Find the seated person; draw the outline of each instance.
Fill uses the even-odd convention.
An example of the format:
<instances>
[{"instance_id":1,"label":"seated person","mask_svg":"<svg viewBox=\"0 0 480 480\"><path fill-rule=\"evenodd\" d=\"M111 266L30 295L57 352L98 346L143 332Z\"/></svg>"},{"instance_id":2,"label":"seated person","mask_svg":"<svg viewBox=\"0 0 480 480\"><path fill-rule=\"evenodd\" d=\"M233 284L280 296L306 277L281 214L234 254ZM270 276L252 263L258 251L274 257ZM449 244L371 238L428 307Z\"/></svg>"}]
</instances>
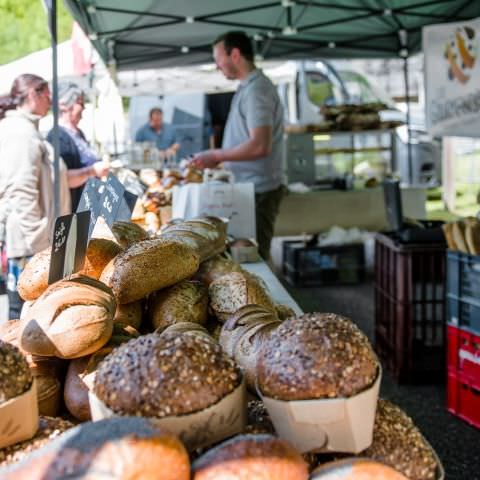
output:
<instances>
[{"instance_id":1,"label":"seated person","mask_svg":"<svg viewBox=\"0 0 480 480\"><path fill-rule=\"evenodd\" d=\"M180 147L176 140L176 133L174 127L163 122L163 112L160 108L156 107L150 110L149 115L149 122L144 125L136 132L135 139L136 142L150 142L156 145L159 150L165 151L167 155L174 155Z\"/></svg>"}]
</instances>

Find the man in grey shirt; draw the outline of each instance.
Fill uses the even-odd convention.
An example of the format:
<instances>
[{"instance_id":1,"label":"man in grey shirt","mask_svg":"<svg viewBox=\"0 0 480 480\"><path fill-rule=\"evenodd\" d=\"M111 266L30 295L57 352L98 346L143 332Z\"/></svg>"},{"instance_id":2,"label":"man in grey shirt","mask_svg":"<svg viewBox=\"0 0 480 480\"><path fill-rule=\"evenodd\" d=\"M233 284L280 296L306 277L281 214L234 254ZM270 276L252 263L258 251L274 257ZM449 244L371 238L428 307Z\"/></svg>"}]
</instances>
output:
<instances>
[{"instance_id":1,"label":"man in grey shirt","mask_svg":"<svg viewBox=\"0 0 480 480\"><path fill-rule=\"evenodd\" d=\"M201 168L213 168L223 162L225 168L231 170L234 174L236 182L254 182L255 189L256 228L260 254L265 260L270 258L270 245L273 235L275 219L278 213L280 203L285 191L282 164L283 109L275 86L254 64L252 43L244 32L232 31L219 36L213 44L213 55L217 66L227 78L240 80L240 84L233 98L225 129L222 148L209 150L195 154L191 164Z\"/></svg>"}]
</instances>

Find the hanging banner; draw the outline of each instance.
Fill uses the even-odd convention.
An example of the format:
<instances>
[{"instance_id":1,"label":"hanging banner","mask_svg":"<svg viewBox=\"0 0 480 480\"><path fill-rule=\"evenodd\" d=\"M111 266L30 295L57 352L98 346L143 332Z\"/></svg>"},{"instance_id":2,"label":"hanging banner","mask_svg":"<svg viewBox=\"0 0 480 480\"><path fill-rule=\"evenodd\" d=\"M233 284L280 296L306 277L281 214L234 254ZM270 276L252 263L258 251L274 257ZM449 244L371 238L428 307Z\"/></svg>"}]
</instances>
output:
<instances>
[{"instance_id":1,"label":"hanging banner","mask_svg":"<svg viewBox=\"0 0 480 480\"><path fill-rule=\"evenodd\" d=\"M478 57L480 42L480 18L472 20L431 26L423 28L423 48L424 52L427 128L432 135L441 136L457 136L480 137L480 62Z\"/></svg>"}]
</instances>

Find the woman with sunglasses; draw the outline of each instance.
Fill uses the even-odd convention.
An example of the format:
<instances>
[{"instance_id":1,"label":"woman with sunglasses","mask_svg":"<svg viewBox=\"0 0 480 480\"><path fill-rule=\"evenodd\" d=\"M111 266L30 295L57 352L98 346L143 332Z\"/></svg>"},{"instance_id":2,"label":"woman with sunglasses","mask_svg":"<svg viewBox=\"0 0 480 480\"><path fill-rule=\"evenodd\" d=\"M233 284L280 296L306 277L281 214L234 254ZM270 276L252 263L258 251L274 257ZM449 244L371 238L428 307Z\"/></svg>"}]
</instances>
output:
<instances>
[{"instance_id":1,"label":"woman with sunglasses","mask_svg":"<svg viewBox=\"0 0 480 480\"><path fill-rule=\"evenodd\" d=\"M23 74L16 78L9 94L0 98L0 228L4 230L3 237L8 259L7 293L9 301L9 319L19 318L22 302L17 292L16 285L19 275L30 257L50 246L54 223L54 190L53 167L51 152L38 131L38 121L48 113L51 103L48 83L41 77L30 74ZM65 167L61 161L61 177L60 181L61 193L61 216L70 212L70 199Z\"/></svg>"}]
</instances>

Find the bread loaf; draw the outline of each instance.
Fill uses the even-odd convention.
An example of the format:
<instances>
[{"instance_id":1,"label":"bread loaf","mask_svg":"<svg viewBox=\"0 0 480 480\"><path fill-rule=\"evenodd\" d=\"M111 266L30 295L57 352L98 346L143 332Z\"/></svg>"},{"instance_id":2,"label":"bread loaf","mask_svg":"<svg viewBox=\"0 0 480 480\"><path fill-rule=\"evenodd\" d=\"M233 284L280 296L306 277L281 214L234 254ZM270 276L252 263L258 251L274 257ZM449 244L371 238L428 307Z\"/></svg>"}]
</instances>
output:
<instances>
[{"instance_id":1,"label":"bread loaf","mask_svg":"<svg viewBox=\"0 0 480 480\"><path fill-rule=\"evenodd\" d=\"M142 322L143 314L143 301L139 300L134 302L123 304L117 304L117 306L114 318L114 324L128 325L132 327L137 330L140 328Z\"/></svg>"},{"instance_id":2,"label":"bread loaf","mask_svg":"<svg viewBox=\"0 0 480 480\"><path fill-rule=\"evenodd\" d=\"M209 288L210 306L215 315L220 321L224 321L242 307L251 304L257 304L266 308L275 314L275 308L272 300L267 292L260 283L257 278L247 272L238 273L234 272L220 277L210 284Z\"/></svg>"},{"instance_id":3,"label":"bread loaf","mask_svg":"<svg viewBox=\"0 0 480 480\"><path fill-rule=\"evenodd\" d=\"M153 292L170 286L193 275L197 271L199 264L199 258L197 253L185 244L174 240L159 238L158 239L146 240L133 245L118 255L107 266L100 279L112 288L119 303L129 303L143 298Z\"/></svg>"},{"instance_id":4,"label":"bread loaf","mask_svg":"<svg viewBox=\"0 0 480 480\"><path fill-rule=\"evenodd\" d=\"M132 479L152 480L160 478L164 480L187 480L191 477L188 455L181 442L174 436L156 426L145 418L113 418L105 420L85 423L69 430L40 449L29 455L16 464L0 469L0 477L4 480L57 480L69 478L90 480L108 478L123 480Z\"/></svg>"},{"instance_id":5,"label":"bread loaf","mask_svg":"<svg viewBox=\"0 0 480 480\"><path fill-rule=\"evenodd\" d=\"M75 275L67 279L52 284L33 305L23 321L23 327L20 343L23 350L33 354L45 356L56 356L60 358L75 358L90 354L102 347L110 338L113 327L113 318L116 306L115 300L110 289L102 283L90 277Z\"/></svg>"},{"instance_id":6,"label":"bread loaf","mask_svg":"<svg viewBox=\"0 0 480 480\"><path fill-rule=\"evenodd\" d=\"M120 221L115 221L112 226L112 231L115 237L120 246L125 249L138 242L148 239L148 233L140 226L132 222Z\"/></svg>"},{"instance_id":7,"label":"bread loaf","mask_svg":"<svg viewBox=\"0 0 480 480\"><path fill-rule=\"evenodd\" d=\"M201 324L205 324L207 320L208 298L208 290L202 283L197 281L184 280L174 285L157 292L149 298L149 315L153 328L160 332L169 326L179 322L191 322Z\"/></svg>"},{"instance_id":8,"label":"bread loaf","mask_svg":"<svg viewBox=\"0 0 480 480\"><path fill-rule=\"evenodd\" d=\"M210 450L192 464L193 480L217 480L221 479L238 480L262 480L266 479L285 480L308 480L308 471L307 466L299 453L285 441L270 435L240 435L226 441Z\"/></svg>"},{"instance_id":9,"label":"bread loaf","mask_svg":"<svg viewBox=\"0 0 480 480\"><path fill-rule=\"evenodd\" d=\"M282 321L292 317L295 317L295 313L293 309L289 306L284 304L275 304L275 310L278 317Z\"/></svg>"},{"instance_id":10,"label":"bread loaf","mask_svg":"<svg viewBox=\"0 0 480 480\"><path fill-rule=\"evenodd\" d=\"M32 384L33 379L27 362L24 356L16 346L0 340L0 405L16 397L21 395L30 389Z\"/></svg>"},{"instance_id":11,"label":"bread loaf","mask_svg":"<svg viewBox=\"0 0 480 480\"><path fill-rule=\"evenodd\" d=\"M206 328L197 323L189 322L181 322L171 325L160 332L161 335L167 335L171 334L176 335L183 334L187 334L199 336L211 341L216 342L213 338L209 333Z\"/></svg>"},{"instance_id":12,"label":"bread loaf","mask_svg":"<svg viewBox=\"0 0 480 480\"><path fill-rule=\"evenodd\" d=\"M281 400L300 400L328 398L350 397L371 386L378 376L378 362L366 336L348 318L333 314L311 313L284 321L266 340L260 348L257 364L258 384L261 392L266 396Z\"/></svg>"},{"instance_id":13,"label":"bread loaf","mask_svg":"<svg viewBox=\"0 0 480 480\"><path fill-rule=\"evenodd\" d=\"M50 263L51 248L50 247L34 255L27 263L18 280L17 289L21 298L26 301L32 301L38 298L48 287L48 282Z\"/></svg>"},{"instance_id":14,"label":"bread loaf","mask_svg":"<svg viewBox=\"0 0 480 480\"><path fill-rule=\"evenodd\" d=\"M458 250L457 244L455 242L453 234L453 223L449 222L450 223L445 223L442 225L442 229L449 249L454 251Z\"/></svg>"},{"instance_id":15,"label":"bread loaf","mask_svg":"<svg viewBox=\"0 0 480 480\"><path fill-rule=\"evenodd\" d=\"M96 371L100 362L118 346L140 335L131 327L126 327L116 324L111 338L107 344L95 353L87 356L72 360L69 364L65 381L64 394L65 405L70 413L76 418L81 421L87 421L91 419L88 392L93 388Z\"/></svg>"},{"instance_id":16,"label":"bread loaf","mask_svg":"<svg viewBox=\"0 0 480 480\"><path fill-rule=\"evenodd\" d=\"M33 438L15 444L4 448L0 449L0 467L15 463L21 460L29 454L29 453L39 449L67 430L74 427L72 423L64 419L46 416L41 416L39 419L39 425L38 430Z\"/></svg>"},{"instance_id":17,"label":"bread loaf","mask_svg":"<svg viewBox=\"0 0 480 480\"><path fill-rule=\"evenodd\" d=\"M240 372L231 359L225 355L219 345L198 336L184 334L174 335L164 335L150 334L131 341L121 346L109 355L99 366L95 379L94 392L99 399L114 412L121 415L139 415L158 418L197 412L214 404L234 390L241 382Z\"/></svg>"},{"instance_id":18,"label":"bread loaf","mask_svg":"<svg viewBox=\"0 0 480 480\"><path fill-rule=\"evenodd\" d=\"M102 238L92 238L90 241L86 252L84 268L81 272L84 275L97 279L99 279L102 272L107 264L118 254L122 251L121 247L113 241Z\"/></svg>"},{"instance_id":19,"label":"bread loaf","mask_svg":"<svg viewBox=\"0 0 480 480\"><path fill-rule=\"evenodd\" d=\"M198 271L195 275L195 278L208 286L215 280L226 274L236 272L244 272L244 271L239 264L221 255L216 255L210 259L201 263Z\"/></svg>"},{"instance_id":20,"label":"bread loaf","mask_svg":"<svg viewBox=\"0 0 480 480\"><path fill-rule=\"evenodd\" d=\"M469 253L473 255L480 255L480 222L475 218L467 218L465 221L465 239L468 249Z\"/></svg>"},{"instance_id":21,"label":"bread loaf","mask_svg":"<svg viewBox=\"0 0 480 480\"><path fill-rule=\"evenodd\" d=\"M465 223L462 221L458 221L453 223L452 230L452 234L454 243L455 243L458 250L464 253L469 253L468 247L465 238Z\"/></svg>"},{"instance_id":22,"label":"bread loaf","mask_svg":"<svg viewBox=\"0 0 480 480\"><path fill-rule=\"evenodd\" d=\"M399 407L383 399L379 399L376 412L372 445L359 455L363 457L368 457L388 465L400 472L411 480L435 480L438 466L433 451L413 422Z\"/></svg>"}]
</instances>

